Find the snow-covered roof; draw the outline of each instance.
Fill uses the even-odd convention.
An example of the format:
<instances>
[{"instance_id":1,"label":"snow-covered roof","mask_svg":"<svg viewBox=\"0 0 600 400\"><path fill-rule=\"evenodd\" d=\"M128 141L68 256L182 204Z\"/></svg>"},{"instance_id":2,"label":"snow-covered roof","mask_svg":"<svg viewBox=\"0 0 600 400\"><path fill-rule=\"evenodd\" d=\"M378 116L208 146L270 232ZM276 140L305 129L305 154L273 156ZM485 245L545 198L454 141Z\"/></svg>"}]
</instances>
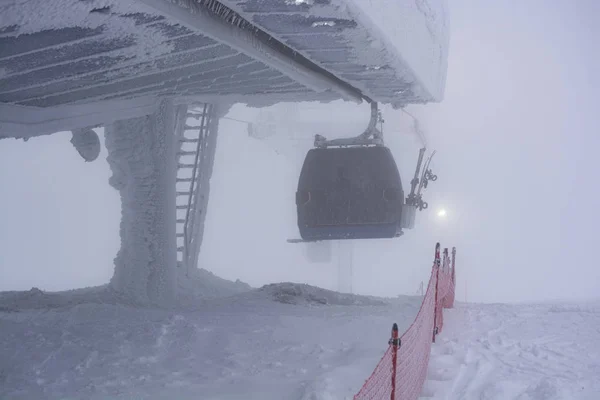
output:
<instances>
[{"instance_id":1,"label":"snow-covered roof","mask_svg":"<svg viewBox=\"0 0 600 400\"><path fill-rule=\"evenodd\" d=\"M196 95L286 97L297 100L329 100L364 95L384 103L401 104L440 100L441 92L431 82L436 80L420 78L412 70L421 64L404 62L399 50L389 45L384 32L374 27L357 7L339 7L338 1L300 0L221 0L231 9L219 20L214 12L220 4L211 0L13 0L0 6L0 103L44 107L148 96L192 96ZM425 75L445 78L445 66L435 74L424 70ZM446 58L440 49L439 57ZM207 15L208 7L214 15Z\"/></svg>"},{"instance_id":2,"label":"snow-covered roof","mask_svg":"<svg viewBox=\"0 0 600 400\"><path fill-rule=\"evenodd\" d=\"M357 88L363 93L379 102L398 105L442 100L445 86L449 38L446 0L220 0L243 17L336 76Z\"/></svg>"}]
</instances>

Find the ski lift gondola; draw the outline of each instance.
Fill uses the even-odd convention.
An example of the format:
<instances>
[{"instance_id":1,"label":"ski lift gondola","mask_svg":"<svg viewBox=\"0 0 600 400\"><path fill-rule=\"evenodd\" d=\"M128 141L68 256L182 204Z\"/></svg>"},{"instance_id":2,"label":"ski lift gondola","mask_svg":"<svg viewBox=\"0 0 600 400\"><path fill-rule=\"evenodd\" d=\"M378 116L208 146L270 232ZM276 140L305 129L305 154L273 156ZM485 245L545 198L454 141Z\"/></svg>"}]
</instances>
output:
<instances>
[{"instance_id":1,"label":"ski lift gondola","mask_svg":"<svg viewBox=\"0 0 600 400\"><path fill-rule=\"evenodd\" d=\"M371 120L364 133L354 138L329 140L319 135L315 135L315 147L307 153L300 175L296 196L297 218L301 239L289 242L304 242L328 240L393 238L403 235L402 228L413 228L416 209L424 209L420 193L425 175L422 176L418 193L414 192L416 188L415 182L419 183L419 171L425 149L421 149L415 177L411 182L411 193L405 201L401 178L395 161L389 148L384 145L382 132L377 129L377 122L383 123L376 102L371 102Z\"/></svg>"}]
</instances>

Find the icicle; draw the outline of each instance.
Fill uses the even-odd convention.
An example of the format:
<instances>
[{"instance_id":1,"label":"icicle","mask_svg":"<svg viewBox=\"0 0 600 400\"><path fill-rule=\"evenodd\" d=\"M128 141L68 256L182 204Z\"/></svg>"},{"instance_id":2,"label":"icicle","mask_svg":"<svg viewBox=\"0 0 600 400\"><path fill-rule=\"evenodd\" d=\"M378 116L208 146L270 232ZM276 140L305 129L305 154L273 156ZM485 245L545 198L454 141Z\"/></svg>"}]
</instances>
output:
<instances>
[{"instance_id":1,"label":"icicle","mask_svg":"<svg viewBox=\"0 0 600 400\"><path fill-rule=\"evenodd\" d=\"M215 0L196 0L197 3L228 23L232 25L236 26L242 29L255 29L252 25L233 10Z\"/></svg>"}]
</instances>

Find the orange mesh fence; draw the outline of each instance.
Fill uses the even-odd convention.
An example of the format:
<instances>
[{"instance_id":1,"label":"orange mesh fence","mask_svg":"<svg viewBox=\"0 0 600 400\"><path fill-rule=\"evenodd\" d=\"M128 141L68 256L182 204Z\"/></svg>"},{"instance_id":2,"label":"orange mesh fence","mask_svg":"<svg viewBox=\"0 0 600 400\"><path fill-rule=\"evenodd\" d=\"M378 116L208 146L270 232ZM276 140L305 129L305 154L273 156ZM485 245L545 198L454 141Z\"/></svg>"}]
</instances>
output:
<instances>
[{"instance_id":1,"label":"orange mesh fence","mask_svg":"<svg viewBox=\"0 0 600 400\"><path fill-rule=\"evenodd\" d=\"M439 242L436 246L435 258L430 278L420 309L414 321L402 336L398 338L396 323L392 329L392 336L387 350L371 375L366 381L358 393L354 396L354 400L410 400L418 398L423 386L426 377L432 341L435 342L435 336L441 332L443 327L443 308L453 308L455 280L454 265L455 248L452 254L451 262L446 248L444 252L444 258L440 259Z\"/></svg>"}]
</instances>

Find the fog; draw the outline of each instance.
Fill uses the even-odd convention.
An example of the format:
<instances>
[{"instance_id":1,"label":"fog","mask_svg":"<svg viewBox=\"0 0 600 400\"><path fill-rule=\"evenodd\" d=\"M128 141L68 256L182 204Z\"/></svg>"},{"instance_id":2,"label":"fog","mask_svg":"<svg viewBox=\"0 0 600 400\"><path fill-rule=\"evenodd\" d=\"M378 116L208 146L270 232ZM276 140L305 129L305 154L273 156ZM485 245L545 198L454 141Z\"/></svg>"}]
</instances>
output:
<instances>
[{"instance_id":1,"label":"fog","mask_svg":"<svg viewBox=\"0 0 600 400\"><path fill-rule=\"evenodd\" d=\"M598 54L600 4L594 1L540 2L451 1L451 37L446 95L442 103L407 107L420 121L430 148L439 151L432 165L439 178L425 194L431 208L417 216L417 227L398 239L354 242L354 292L388 296L416 293L421 281L427 281L435 242L457 247L458 301L517 302L599 297L600 271L595 265L595 247L600 217L598 209L598 166L595 154L600 144ZM294 192L303 157L309 146L312 132L335 136L360 134L368 118L368 106L339 103L273 107L278 134L262 141L248 137L244 123L222 120L203 246L198 265L228 279L240 279L254 286L281 281L304 282L332 289L337 288L337 268L335 256L331 263L311 264L305 256L305 244L288 244L285 239L298 237L295 217ZM36 286L47 291L105 284L110 279L119 243L120 200L117 192L108 186L109 171L104 147L97 161L85 164L69 143L70 134L66 132L27 141L1 140L0 148L0 290L22 290ZM386 144L393 150L407 192L419 146L408 115L384 107ZM235 105L227 116L244 120L257 120L260 110ZM447 218L437 218L437 209L447 209Z\"/></svg>"}]
</instances>

